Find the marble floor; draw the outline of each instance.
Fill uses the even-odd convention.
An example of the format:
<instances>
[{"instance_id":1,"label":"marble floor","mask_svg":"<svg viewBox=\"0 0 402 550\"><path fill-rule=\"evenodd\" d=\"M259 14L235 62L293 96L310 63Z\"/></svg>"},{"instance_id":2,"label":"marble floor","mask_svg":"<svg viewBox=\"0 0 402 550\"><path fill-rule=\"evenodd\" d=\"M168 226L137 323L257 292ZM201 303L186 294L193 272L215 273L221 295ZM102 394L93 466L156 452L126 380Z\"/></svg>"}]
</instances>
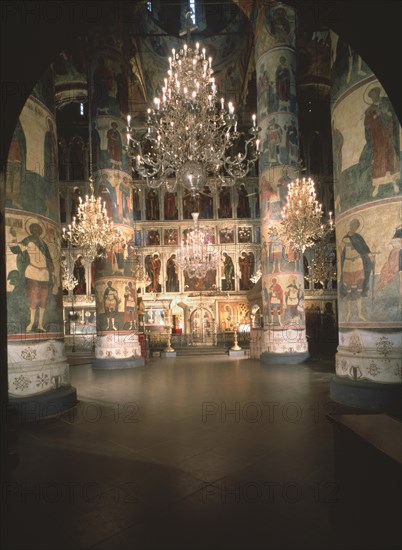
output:
<instances>
[{"instance_id":1,"label":"marble floor","mask_svg":"<svg viewBox=\"0 0 402 550\"><path fill-rule=\"evenodd\" d=\"M152 358L141 368L108 372L94 371L81 360L71 367L72 384L77 388L79 402L76 408L60 417L21 427L14 447L20 463L12 472L5 490L5 498L9 514L7 525L8 548L12 550L149 549L331 549L350 548L333 527L331 516L337 497L337 485L334 478L332 427L325 415L339 407L329 399L329 381L334 371L333 360L312 360L300 365L264 365L247 357L209 356L205 357Z\"/></svg>"}]
</instances>

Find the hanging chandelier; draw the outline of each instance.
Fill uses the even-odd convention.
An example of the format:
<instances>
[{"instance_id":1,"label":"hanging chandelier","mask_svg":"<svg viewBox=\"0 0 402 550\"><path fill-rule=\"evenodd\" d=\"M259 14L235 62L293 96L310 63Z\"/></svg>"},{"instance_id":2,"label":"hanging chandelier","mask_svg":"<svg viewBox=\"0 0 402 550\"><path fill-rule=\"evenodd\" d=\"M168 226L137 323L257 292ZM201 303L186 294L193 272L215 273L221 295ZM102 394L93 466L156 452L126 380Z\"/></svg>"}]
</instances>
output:
<instances>
[{"instance_id":1,"label":"hanging chandelier","mask_svg":"<svg viewBox=\"0 0 402 550\"><path fill-rule=\"evenodd\" d=\"M147 110L147 132L138 140L131 125L131 117L127 116L127 150L129 157L133 159L133 168L139 176L145 179L149 187L158 188L163 185L170 191L175 190L177 183L195 195L206 185L208 176L214 178L207 184L213 187L224 185L233 185L237 179L244 178L254 165L259 156L259 141L257 137L260 130L256 123L256 116L252 115L252 125L248 136L238 131L238 119L231 101L225 106L224 98L218 99L211 57L206 58L206 51L197 43L194 50L186 44L178 53L174 48L169 59L169 69L162 88L162 96L153 98L153 107Z\"/></svg>"},{"instance_id":2,"label":"hanging chandelier","mask_svg":"<svg viewBox=\"0 0 402 550\"><path fill-rule=\"evenodd\" d=\"M187 236L186 241L182 243L181 248L175 251L176 256L175 261L177 266L184 271L185 271L189 278L194 278L203 279L209 270L216 270L219 264L219 251L209 242L207 230L200 227L198 221L199 213L192 213L194 226L189 232Z\"/></svg>"},{"instance_id":3,"label":"hanging chandelier","mask_svg":"<svg viewBox=\"0 0 402 550\"><path fill-rule=\"evenodd\" d=\"M77 214L73 219L67 230L63 227L63 238L71 243L72 246L79 248L82 255L87 261L91 262L98 258L106 257L106 251L112 246L123 246L125 243L125 239L120 229L114 227L114 223L108 218L105 202L103 205L100 197L96 198L94 194L93 180L90 176L90 188L91 194L86 196L84 202L80 196Z\"/></svg>"},{"instance_id":4,"label":"hanging chandelier","mask_svg":"<svg viewBox=\"0 0 402 550\"><path fill-rule=\"evenodd\" d=\"M320 283L324 289L326 288L326 284L332 280L336 280L337 276L336 267L335 245L328 240L328 235L318 242L314 250L314 257L312 265L313 268L312 273L314 282Z\"/></svg>"},{"instance_id":5,"label":"hanging chandelier","mask_svg":"<svg viewBox=\"0 0 402 550\"><path fill-rule=\"evenodd\" d=\"M74 290L78 284L78 281L73 274L71 274L68 268L66 260L64 256L61 261L62 286L63 290L70 291Z\"/></svg>"},{"instance_id":6,"label":"hanging chandelier","mask_svg":"<svg viewBox=\"0 0 402 550\"><path fill-rule=\"evenodd\" d=\"M282 220L278 223L271 226L268 232L272 239L278 239L293 243L295 249L299 250L303 253L306 248L313 246L327 235L334 228L334 221L332 218L332 212L329 212L329 219L327 223L323 219L323 213L322 206L316 199L316 195L314 181L310 178L305 178L292 181L288 186L287 202L283 208L281 214Z\"/></svg>"}]
</instances>

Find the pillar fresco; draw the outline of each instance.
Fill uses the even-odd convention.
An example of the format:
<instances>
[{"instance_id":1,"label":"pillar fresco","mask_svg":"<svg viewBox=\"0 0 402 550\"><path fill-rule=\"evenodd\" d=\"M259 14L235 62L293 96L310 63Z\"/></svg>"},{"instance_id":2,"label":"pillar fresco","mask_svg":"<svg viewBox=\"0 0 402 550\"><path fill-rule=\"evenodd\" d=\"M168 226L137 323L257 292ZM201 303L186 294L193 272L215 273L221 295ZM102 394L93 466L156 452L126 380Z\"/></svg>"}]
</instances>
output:
<instances>
[{"instance_id":1,"label":"pillar fresco","mask_svg":"<svg viewBox=\"0 0 402 550\"><path fill-rule=\"evenodd\" d=\"M307 353L304 306L304 287L302 254L295 250L291 244L270 236L269 229L281 221L281 210L286 203L288 185L297 175L299 155L298 120L296 89L296 63L295 42L296 14L294 9L284 4L258 1L255 25L255 41L257 88L257 108L259 125L262 129L260 136L263 144L263 152L259 160L260 174L259 178L261 206L262 268L262 284L264 327L264 340L261 360L268 362L299 362L305 360Z\"/></svg>"},{"instance_id":2,"label":"pillar fresco","mask_svg":"<svg viewBox=\"0 0 402 550\"><path fill-rule=\"evenodd\" d=\"M42 80L38 82L23 108L12 139L8 156L5 191L6 220L6 272L9 387L10 403L18 408L26 407L25 412L33 419L56 414L76 403L76 390L70 386L69 367L65 356L61 277L60 268L60 225L56 126L54 110L54 90L52 72L48 70Z\"/></svg>"},{"instance_id":3,"label":"pillar fresco","mask_svg":"<svg viewBox=\"0 0 402 550\"><path fill-rule=\"evenodd\" d=\"M392 106L382 86L370 69L358 55L336 35L332 33L332 124L335 196L336 236L338 259L339 344L336 360L336 377L331 386L332 398L354 405L382 409L394 406L400 392L402 343L402 228L400 126Z\"/></svg>"},{"instance_id":4,"label":"pillar fresco","mask_svg":"<svg viewBox=\"0 0 402 550\"><path fill-rule=\"evenodd\" d=\"M90 103L92 168L95 182L95 191L105 204L108 215L113 221L116 228L120 228L125 237L126 245L118 245L108 251L107 256L96 261L96 276L95 289L97 313L97 335L93 368L128 368L144 364L141 354L138 333L137 295L131 255L134 251L132 190L131 185L131 167L125 150L126 138L126 119L128 112L128 80L129 68L123 57L124 46L119 37L114 36L110 43L116 46L100 49L92 56L90 67Z\"/></svg>"}]
</instances>

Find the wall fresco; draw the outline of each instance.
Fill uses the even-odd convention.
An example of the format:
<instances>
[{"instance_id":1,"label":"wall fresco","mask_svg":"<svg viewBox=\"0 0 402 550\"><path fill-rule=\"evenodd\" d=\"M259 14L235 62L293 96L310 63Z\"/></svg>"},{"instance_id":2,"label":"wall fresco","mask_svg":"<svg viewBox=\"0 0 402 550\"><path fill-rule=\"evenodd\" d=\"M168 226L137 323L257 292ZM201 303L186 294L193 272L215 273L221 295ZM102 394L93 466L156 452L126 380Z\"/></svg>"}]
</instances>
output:
<instances>
[{"instance_id":1,"label":"wall fresco","mask_svg":"<svg viewBox=\"0 0 402 550\"><path fill-rule=\"evenodd\" d=\"M97 318L97 332L112 331L118 331L136 329L136 310L137 298L135 286L132 281L126 279L115 277L97 279L96 284Z\"/></svg>"},{"instance_id":2,"label":"wall fresco","mask_svg":"<svg viewBox=\"0 0 402 550\"><path fill-rule=\"evenodd\" d=\"M400 200L388 200L380 204L368 205L363 209L357 209L349 212L337 220L338 262L339 314L341 326L352 326L356 325L371 326L401 324L402 303L399 270L399 258L402 248L402 225ZM386 220L386 223L373 224L373 219Z\"/></svg>"},{"instance_id":3,"label":"wall fresco","mask_svg":"<svg viewBox=\"0 0 402 550\"><path fill-rule=\"evenodd\" d=\"M56 127L53 114L49 111L36 99L31 96L25 104L16 127L10 147L7 170L5 204L6 208L19 209L29 211L35 211L39 214L58 222L59 218L57 145Z\"/></svg>"},{"instance_id":4,"label":"wall fresco","mask_svg":"<svg viewBox=\"0 0 402 550\"><path fill-rule=\"evenodd\" d=\"M295 11L291 8L282 4L275 6L275 4L268 5L260 4L255 23L256 47L256 60L268 50L284 44L288 45L295 46L295 32L296 26Z\"/></svg>"},{"instance_id":5,"label":"wall fresco","mask_svg":"<svg viewBox=\"0 0 402 550\"><path fill-rule=\"evenodd\" d=\"M146 288L146 293L154 292L158 293L161 292L162 288L160 280L162 266L161 261L160 254L156 252L152 253L154 254L150 254L145 257L145 265L146 271L151 282Z\"/></svg>"},{"instance_id":6,"label":"wall fresco","mask_svg":"<svg viewBox=\"0 0 402 550\"><path fill-rule=\"evenodd\" d=\"M44 72L42 76L35 85L31 93L31 98L45 106L52 114L55 110L54 78L53 69L49 66Z\"/></svg>"},{"instance_id":7,"label":"wall fresco","mask_svg":"<svg viewBox=\"0 0 402 550\"><path fill-rule=\"evenodd\" d=\"M295 30L296 14L293 8L274 3L266 5L260 2L255 25L256 33L256 65L258 120L261 127L262 153L259 161L261 213L261 243L262 294L264 327L264 351L270 353L303 353L308 349L305 330L303 266L300 253L289 243L273 237L269 231L281 220L281 211L286 201L288 185L295 175L299 160L299 143L298 110L296 92L296 73Z\"/></svg>"},{"instance_id":8,"label":"wall fresco","mask_svg":"<svg viewBox=\"0 0 402 550\"><path fill-rule=\"evenodd\" d=\"M248 23L244 15L239 11L226 27L225 32L212 38L204 38L201 45L206 48L208 56L213 56L213 67L218 88L225 95L229 94L231 99L238 100L238 94L242 87L247 69L248 53L248 48L244 48L244 38L248 36L247 29ZM149 101L155 96L160 95L164 75L168 68L168 58L173 47L178 51L183 47L184 41L170 36L166 37L160 35L160 28L154 20L144 11L144 15L138 21L141 32L146 38L141 40L141 57L147 96Z\"/></svg>"},{"instance_id":9,"label":"wall fresco","mask_svg":"<svg viewBox=\"0 0 402 550\"><path fill-rule=\"evenodd\" d=\"M401 324L402 312L400 267L402 244L402 228L400 148L400 127L391 104L378 80L361 58L332 33L333 73L335 80L332 90L332 120L336 224L338 275L339 345L336 359L336 376L356 381L368 381L384 384L401 382L400 362L402 341Z\"/></svg>"},{"instance_id":10,"label":"wall fresco","mask_svg":"<svg viewBox=\"0 0 402 550\"><path fill-rule=\"evenodd\" d=\"M332 119L335 191L335 207L338 214L360 204L401 194L400 127L393 109L380 83L372 78L369 83L365 83L349 92L347 101L341 101L333 108Z\"/></svg>"},{"instance_id":11,"label":"wall fresco","mask_svg":"<svg viewBox=\"0 0 402 550\"><path fill-rule=\"evenodd\" d=\"M336 101L343 93L368 76L372 75L372 71L361 57L354 51L350 45L344 42L342 38L332 31L330 31L331 47L331 94L333 101Z\"/></svg>"},{"instance_id":12,"label":"wall fresco","mask_svg":"<svg viewBox=\"0 0 402 550\"><path fill-rule=\"evenodd\" d=\"M219 331L231 331L236 330L238 324L250 324L249 312L249 308L247 303L241 302L219 302L218 307Z\"/></svg>"},{"instance_id":13,"label":"wall fresco","mask_svg":"<svg viewBox=\"0 0 402 550\"><path fill-rule=\"evenodd\" d=\"M60 280L60 255L59 232L58 226L49 220L31 213L22 212L15 210L8 210L6 220L6 275L8 334L36 333L44 334L49 332L63 334L62 305L62 290Z\"/></svg>"},{"instance_id":14,"label":"wall fresco","mask_svg":"<svg viewBox=\"0 0 402 550\"><path fill-rule=\"evenodd\" d=\"M216 278L216 270L210 270L204 279L199 279L195 277L192 278L188 277L187 272L183 270L184 284L184 291L188 292L189 291L200 291L215 290L217 289Z\"/></svg>"},{"instance_id":15,"label":"wall fresco","mask_svg":"<svg viewBox=\"0 0 402 550\"><path fill-rule=\"evenodd\" d=\"M252 252L248 252L244 250L240 252L238 259L239 271L239 290L250 290L255 284L249 279L254 275L255 269L255 256Z\"/></svg>"}]
</instances>

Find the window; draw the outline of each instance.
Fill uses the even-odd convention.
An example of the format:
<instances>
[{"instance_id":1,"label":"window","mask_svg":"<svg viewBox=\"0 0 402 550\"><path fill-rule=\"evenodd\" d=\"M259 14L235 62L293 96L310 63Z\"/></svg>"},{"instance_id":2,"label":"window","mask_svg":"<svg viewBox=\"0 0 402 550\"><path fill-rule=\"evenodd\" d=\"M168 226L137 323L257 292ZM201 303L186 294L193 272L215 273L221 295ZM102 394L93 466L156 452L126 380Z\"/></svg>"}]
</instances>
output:
<instances>
[{"instance_id":1,"label":"window","mask_svg":"<svg viewBox=\"0 0 402 550\"><path fill-rule=\"evenodd\" d=\"M191 17L192 22L195 26L196 22L196 11L195 0L190 0L189 5L192 12Z\"/></svg>"},{"instance_id":2,"label":"window","mask_svg":"<svg viewBox=\"0 0 402 550\"><path fill-rule=\"evenodd\" d=\"M152 13L152 3L151 1L147 1L146 5L146 9L151 13Z\"/></svg>"},{"instance_id":3,"label":"window","mask_svg":"<svg viewBox=\"0 0 402 550\"><path fill-rule=\"evenodd\" d=\"M84 114L84 104L82 103L80 103L80 115L83 116Z\"/></svg>"}]
</instances>

